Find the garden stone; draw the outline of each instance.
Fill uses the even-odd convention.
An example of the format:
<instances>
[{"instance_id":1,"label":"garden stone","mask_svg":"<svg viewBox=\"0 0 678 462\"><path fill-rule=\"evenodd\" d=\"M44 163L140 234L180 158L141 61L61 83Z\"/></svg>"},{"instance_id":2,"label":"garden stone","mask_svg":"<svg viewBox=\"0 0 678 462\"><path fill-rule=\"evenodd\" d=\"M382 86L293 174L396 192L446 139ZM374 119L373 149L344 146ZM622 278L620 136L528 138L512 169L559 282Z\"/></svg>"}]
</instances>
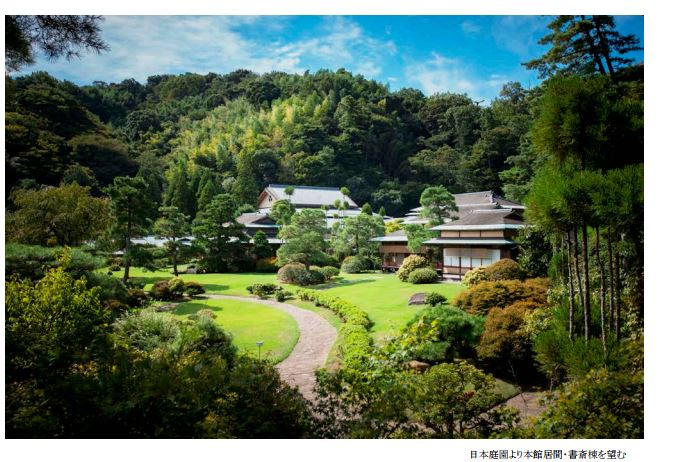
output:
<instances>
[{"instance_id":1,"label":"garden stone","mask_svg":"<svg viewBox=\"0 0 678 462\"><path fill-rule=\"evenodd\" d=\"M422 305L426 303L425 301L426 299L427 293L414 293L410 298L408 302L408 305Z\"/></svg>"}]
</instances>

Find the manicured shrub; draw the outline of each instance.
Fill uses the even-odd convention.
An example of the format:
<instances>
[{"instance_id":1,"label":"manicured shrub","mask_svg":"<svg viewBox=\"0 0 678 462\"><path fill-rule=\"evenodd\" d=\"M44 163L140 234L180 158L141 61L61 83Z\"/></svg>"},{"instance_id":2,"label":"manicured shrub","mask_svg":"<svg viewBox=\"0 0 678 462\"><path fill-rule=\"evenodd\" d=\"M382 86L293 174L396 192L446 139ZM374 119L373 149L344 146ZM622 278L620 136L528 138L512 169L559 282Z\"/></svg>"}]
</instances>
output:
<instances>
[{"instance_id":1,"label":"manicured shrub","mask_svg":"<svg viewBox=\"0 0 678 462\"><path fill-rule=\"evenodd\" d=\"M331 266L324 266L319 269L320 273L324 275L325 281L329 281L336 277L340 274L340 270L338 268Z\"/></svg>"},{"instance_id":2,"label":"manicured shrub","mask_svg":"<svg viewBox=\"0 0 678 462\"><path fill-rule=\"evenodd\" d=\"M300 263L288 263L280 268L277 273L277 278L280 282L294 284L298 280L298 276L301 272L305 270L305 266Z\"/></svg>"},{"instance_id":3,"label":"manicured shrub","mask_svg":"<svg viewBox=\"0 0 678 462\"><path fill-rule=\"evenodd\" d=\"M205 291L204 287L200 284L194 281L187 281L185 284L185 290L186 294L192 297L196 296L197 295L205 293Z\"/></svg>"},{"instance_id":4,"label":"manicured shrub","mask_svg":"<svg viewBox=\"0 0 678 462\"><path fill-rule=\"evenodd\" d=\"M515 260L509 259L502 259L484 268L488 280L493 281L523 279L524 276L519 264Z\"/></svg>"},{"instance_id":5,"label":"manicured shrub","mask_svg":"<svg viewBox=\"0 0 678 462\"><path fill-rule=\"evenodd\" d=\"M364 326L352 324L343 324L340 329L340 334L343 340L339 348L339 352L342 358L345 367L350 368L363 367L370 355L372 344L372 340Z\"/></svg>"},{"instance_id":6,"label":"manicured shrub","mask_svg":"<svg viewBox=\"0 0 678 462\"><path fill-rule=\"evenodd\" d=\"M475 285L480 282L488 280L488 276L485 267L477 267L470 270L465 273L462 282L465 286L470 287Z\"/></svg>"},{"instance_id":7,"label":"manicured shrub","mask_svg":"<svg viewBox=\"0 0 678 462\"><path fill-rule=\"evenodd\" d=\"M426 268L430 266L429 260L424 257L419 255L414 254L405 258L400 268L396 273L399 279L404 282L408 280L410 273L415 270L421 268Z\"/></svg>"},{"instance_id":8,"label":"manicured shrub","mask_svg":"<svg viewBox=\"0 0 678 462\"><path fill-rule=\"evenodd\" d=\"M143 289L134 288L130 288L128 291L128 295L127 299L130 307L140 307L144 305L148 301L148 297L146 293L145 293Z\"/></svg>"},{"instance_id":9,"label":"manicured shrub","mask_svg":"<svg viewBox=\"0 0 678 462\"><path fill-rule=\"evenodd\" d=\"M486 315L491 308L504 308L518 301L531 301L544 306L547 302L548 280L544 279L531 279L523 282L517 280L499 281L489 281L481 282L460 293L454 301L454 305L472 314L477 314Z\"/></svg>"},{"instance_id":10,"label":"manicured shrub","mask_svg":"<svg viewBox=\"0 0 678 462\"><path fill-rule=\"evenodd\" d=\"M152 298L156 300L167 301L172 300L172 294L169 287L169 280L163 280L161 281L156 281L153 285L149 293Z\"/></svg>"},{"instance_id":11,"label":"manicured shrub","mask_svg":"<svg viewBox=\"0 0 678 462\"><path fill-rule=\"evenodd\" d=\"M277 259L274 256L269 258L265 258L257 260L255 267L255 272L270 273L274 273L278 271Z\"/></svg>"},{"instance_id":12,"label":"manicured shrub","mask_svg":"<svg viewBox=\"0 0 678 462\"><path fill-rule=\"evenodd\" d=\"M198 317L207 317L212 319L216 319L216 314L210 309L201 309L196 313Z\"/></svg>"},{"instance_id":13,"label":"manicured shrub","mask_svg":"<svg viewBox=\"0 0 678 462\"><path fill-rule=\"evenodd\" d=\"M350 324L362 325L366 328L370 328L371 322L367 314L359 308L351 303L339 298L323 292L319 291L304 289L298 289L297 296L304 301L308 301L317 302L320 306L324 306L339 315L345 323Z\"/></svg>"},{"instance_id":14,"label":"manicured shrub","mask_svg":"<svg viewBox=\"0 0 678 462\"><path fill-rule=\"evenodd\" d=\"M462 357L468 358L474 356L476 346L483 330L483 317L471 315L459 309L445 306L436 306L419 311L407 325L410 326L419 322L424 322L427 326L436 323L437 335L437 340L425 343L418 353L418 358L428 362L450 361Z\"/></svg>"},{"instance_id":15,"label":"manicured shrub","mask_svg":"<svg viewBox=\"0 0 678 462\"><path fill-rule=\"evenodd\" d=\"M304 270L297 274L297 279L296 284L302 286L314 285L321 284L325 282L325 276L321 272L317 270L310 269L308 270Z\"/></svg>"},{"instance_id":16,"label":"manicured shrub","mask_svg":"<svg viewBox=\"0 0 678 462\"><path fill-rule=\"evenodd\" d=\"M121 270L121 267L119 265L115 264L114 264L110 266L109 265L108 270L112 272L119 271Z\"/></svg>"},{"instance_id":17,"label":"manicured shrub","mask_svg":"<svg viewBox=\"0 0 678 462\"><path fill-rule=\"evenodd\" d=\"M438 275L436 271L430 268L419 268L414 270L409 274L408 278L408 282L414 284L428 284L438 282Z\"/></svg>"},{"instance_id":18,"label":"manicured shrub","mask_svg":"<svg viewBox=\"0 0 678 462\"><path fill-rule=\"evenodd\" d=\"M490 310L485 321L483 333L476 350L480 358L494 364L504 367L510 362L515 369L527 370L531 362L531 347L529 335L524 328L526 314L530 311L526 307L518 305L512 305L505 308L494 308ZM507 368L506 373L510 374L512 372Z\"/></svg>"},{"instance_id":19,"label":"manicured shrub","mask_svg":"<svg viewBox=\"0 0 678 462\"><path fill-rule=\"evenodd\" d=\"M104 302L104 306L105 306L113 313L118 316L127 312L131 308L127 304L115 299L111 299Z\"/></svg>"},{"instance_id":20,"label":"manicured shrub","mask_svg":"<svg viewBox=\"0 0 678 462\"><path fill-rule=\"evenodd\" d=\"M169 280L169 289L171 293L174 298L178 298L182 297L185 291L186 287L185 281L180 278L176 277Z\"/></svg>"},{"instance_id":21,"label":"manicured shrub","mask_svg":"<svg viewBox=\"0 0 678 462\"><path fill-rule=\"evenodd\" d=\"M276 301L281 302L281 303L285 301L292 296L292 293L281 288L279 288L279 289L275 291L275 295Z\"/></svg>"},{"instance_id":22,"label":"manicured shrub","mask_svg":"<svg viewBox=\"0 0 678 462\"><path fill-rule=\"evenodd\" d=\"M351 274L364 272L369 270L372 266L370 260L366 258L357 256L350 256L345 258L341 266L341 272Z\"/></svg>"},{"instance_id":23,"label":"manicured shrub","mask_svg":"<svg viewBox=\"0 0 678 462\"><path fill-rule=\"evenodd\" d=\"M255 284L245 287L249 293L254 295L261 299L267 298L269 295L273 295L279 288L276 284L268 283L262 284Z\"/></svg>"},{"instance_id":24,"label":"manicured shrub","mask_svg":"<svg viewBox=\"0 0 678 462\"><path fill-rule=\"evenodd\" d=\"M447 303L447 301L446 297L439 293L435 292L428 293L425 299L425 303L430 306L436 306L441 305Z\"/></svg>"}]
</instances>

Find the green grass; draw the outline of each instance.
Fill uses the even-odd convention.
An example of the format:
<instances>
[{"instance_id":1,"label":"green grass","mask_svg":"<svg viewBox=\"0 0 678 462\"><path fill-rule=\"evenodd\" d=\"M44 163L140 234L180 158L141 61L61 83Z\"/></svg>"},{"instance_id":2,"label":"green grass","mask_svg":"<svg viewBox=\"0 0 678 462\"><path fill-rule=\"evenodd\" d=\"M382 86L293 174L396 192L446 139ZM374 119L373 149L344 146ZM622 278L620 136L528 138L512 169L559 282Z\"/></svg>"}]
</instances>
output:
<instances>
[{"instance_id":1,"label":"green grass","mask_svg":"<svg viewBox=\"0 0 678 462\"><path fill-rule=\"evenodd\" d=\"M345 274L336 282L310 288L324 290L355 304L366 312L374 323L371 333L378 342L386 336L397 332L420 310L422 306L408 306L407 302L413 293L437 291L451 300L464 288L460 283L413 284L401 282L394 274L367 273L365 274ZM248 296L247 286L256 283L277 283L275 274L255 273L238 273L234 274L200 274L180 275L184 280L202 283L208 293ZM135 278L145 278L148 290L154 281L173 277L168 271L154 272L144 272L138 268L131 268L131 276ZM303 305L294 300L290 302L310 310L310 304ZM294 292L297 287L285 285L288 290ZM116 276L121 276L122 272L116 272Z\"/></svg>"},{"instance_id":2,"label":"green grass","mask_svg":"<svg viewBox=\"0 0 678 462\"><path fill-rule=\"evenodd\" d=\"M288 356L298 341L299 335L298 325L292 316L278 309L259 304L225 299L223 300L197 300L179 304L175 311L175 315L185 318L204 308L210 309L216 314L215 322L233 335L234 343L241 353L246 353L258 356L258 348L255 342L264 341L261 351L261 357L269 360L274 364L280 362Z\"/></svg>"}]
</instances>

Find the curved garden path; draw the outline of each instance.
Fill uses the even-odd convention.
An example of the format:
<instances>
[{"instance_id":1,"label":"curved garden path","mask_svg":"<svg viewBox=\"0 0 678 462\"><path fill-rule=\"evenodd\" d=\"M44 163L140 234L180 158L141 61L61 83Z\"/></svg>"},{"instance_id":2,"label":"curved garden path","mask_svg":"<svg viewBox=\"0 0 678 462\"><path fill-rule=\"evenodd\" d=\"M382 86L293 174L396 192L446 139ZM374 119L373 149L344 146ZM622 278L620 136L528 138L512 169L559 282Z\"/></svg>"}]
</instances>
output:
<instances>
[{"instance_id":1,"label":"curved garden path","mask_svg":"<svg viewBox=\"0 0 678 462\"><path fill-rule=\"evenodd\" d=\"M331 324L319 315L315 313L290 304L269 300L238 296L205 294L202 296L212 299L227 299L267 305L284 311L292 316L296 321L300 330L299 340L290 354L287 358L275 366L279 372L282 379L292 386L297 386L304 397L312 400L315 381L315 371L323 366L330 351L336 340L337 332Z\"/></svg>"}]
</instances>

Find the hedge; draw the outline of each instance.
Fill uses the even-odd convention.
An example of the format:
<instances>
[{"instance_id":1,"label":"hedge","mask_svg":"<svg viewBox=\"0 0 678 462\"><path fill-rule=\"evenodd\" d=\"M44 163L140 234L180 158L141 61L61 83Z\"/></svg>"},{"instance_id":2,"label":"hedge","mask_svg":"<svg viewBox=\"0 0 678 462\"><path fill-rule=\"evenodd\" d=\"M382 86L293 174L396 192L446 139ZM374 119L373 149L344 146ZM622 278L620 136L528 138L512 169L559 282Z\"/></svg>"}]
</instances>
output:
<instances>
[{"instance_id":1,"label":"hedge","mask_svg":"<svg viewBox=\"0 0 678 462\"><path fill-rule=\"evenodd\" d=\"M436 271L430 268L417 268L410 273L408 277L408 282L414 284L427 284L434 283L438 282L439 277Z\"/></svg>"},{"instance_id":2,"label":"hedge","mask_svg":"<svg viewBox=\"0 0 678 462\"><path fill-rule=\"evenodd\" d=\"M364 364L371 351L372 343L372 339L368 332L371 322L367 314L356 306L351 303L320 291L305 289L299 289L296 294L301 300L314 302L318 305L322 306L334 312L342 319L344 323L340 329L340 334L343 338L343 342L340 346L339 351L345 366L352 367L357 367Z\"/></svg>"}]
</instances>

